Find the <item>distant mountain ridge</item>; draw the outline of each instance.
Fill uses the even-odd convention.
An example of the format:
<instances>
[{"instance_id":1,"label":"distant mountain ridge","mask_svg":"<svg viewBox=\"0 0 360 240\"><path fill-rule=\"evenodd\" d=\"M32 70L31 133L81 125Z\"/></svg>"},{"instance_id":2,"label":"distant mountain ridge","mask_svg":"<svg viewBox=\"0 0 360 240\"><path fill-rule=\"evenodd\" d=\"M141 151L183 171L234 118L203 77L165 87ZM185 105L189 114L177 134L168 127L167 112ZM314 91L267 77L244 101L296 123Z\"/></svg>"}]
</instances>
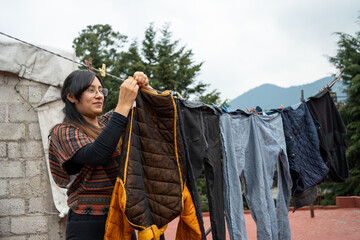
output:
<instances>
[{"instance_id":1,"label":"distant mountain ridge","mask_svg":"<svg viewBox=\"0 0 360 240\"><path fill-rule=\"evenodd\" d=\"M304 90L304 98L306 99L314 95L319 92L321 88L327 85L332 81L334 77L330 76L331 77L325 77L311 83L297 86L293 86L286 88L280 87L276 85L272 84L264 84L252 89L237 97L229 102L230 107L228 108L232 111L239 109L246 110L246 108L254 108L259 105L263 110L267 110L271 109L278 108L282 105L285 107L296 104L300 102L301 94L301 90ZM337 93L337 96L344 96L346 95L342 92L345 88L342 82L335 84L332 89L334 91ZM339 101L344 100L343 98L339 98Z\"/></svg>"}]
</instances>

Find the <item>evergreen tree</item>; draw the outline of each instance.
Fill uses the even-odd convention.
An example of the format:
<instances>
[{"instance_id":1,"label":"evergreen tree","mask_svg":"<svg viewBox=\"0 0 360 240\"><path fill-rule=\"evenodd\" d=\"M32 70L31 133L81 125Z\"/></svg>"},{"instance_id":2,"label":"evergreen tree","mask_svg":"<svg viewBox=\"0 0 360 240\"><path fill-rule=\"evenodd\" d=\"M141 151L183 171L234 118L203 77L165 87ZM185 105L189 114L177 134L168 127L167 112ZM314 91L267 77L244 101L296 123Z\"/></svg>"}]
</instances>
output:
<instances>
[{"instance_id":1,"label":"evergreen tree","mask_svg":"<svg viewBox=\"0 0 360 240\"><path fill-rule=\"evenodd\" d=\"M339 111L345 123L347 131L347 141L348 149L346 154L350 170L350 176L348 180L343 183L337 184L334 183L330 184L323 184L322 187L332 190L326 196L328 203L335 203L335 196L339 196L360 195L360 31L353 36L348 34L338 32L339 39L337 43L338 47L336 56L330 58L330 62L334 64L339 69L344 69L343 79L346 86L345 92L347 95L347 99L344 106L339 109Z\"/></svg>"},{"instance_id":2,"label":"evergreen tree","mask_svg":"<svg viewBox=\"0 0 360 240\"><path fill-rule=\"evenodd\" d=\"M192 50L187 50L185 46L179 47L179 40L172 41L172 33L169 29L169 25L166 23L160 31L161 36L157 39L158 32L154 29L154 25L151 24L146 30L144 39L140 48L136 39L131 43L126 51L123 50L124 45L127 41L127 36L121 34L112 30L111 26L107 25L99 25L89 26L80 32L79 36L74 40L73 44L76 54L81 61L90 57L93 59L93 66L99 68L105 62L108 72L124 79L134 74L135 71L143 71L149 78L152 87L160 91L167 90L171 90L179 92L183 97L187 99L193 96L195 100L202 101L209 104L213 103L217 104L221 103L220 97L220 93L215 90L205 94L209 85L196 80L203 63L195 63L193 59L193 54ZM107 77L104 80L105 86L110 89L109 100L106 111L115 107L120 84L118 80Z\"/></svg>"}]
</instances>

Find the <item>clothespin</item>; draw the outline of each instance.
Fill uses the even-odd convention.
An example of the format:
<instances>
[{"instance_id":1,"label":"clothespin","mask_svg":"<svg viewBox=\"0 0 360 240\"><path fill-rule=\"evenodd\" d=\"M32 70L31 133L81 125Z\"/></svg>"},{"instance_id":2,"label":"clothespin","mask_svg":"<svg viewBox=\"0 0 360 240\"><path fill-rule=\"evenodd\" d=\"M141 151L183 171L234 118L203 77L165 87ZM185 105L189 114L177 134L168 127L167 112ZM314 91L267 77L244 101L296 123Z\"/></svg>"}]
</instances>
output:
<instances>
[{"instance_id":1,"label":"clothespin","mask_svg":"<svg viewBox=\"0 0 360 240\"><path fill-rule=\"evenodd\" d=\"M89 72L93 71L92 70L92 58L88 58L90 59L88 60L85 59L84 61L87 66Z\"/></svg>"},{"instance_id":2,"label":"clothespin","mask_svg":"<svg viewBox=\"0 0 360 240\"><path fill-rule=\"evenodd\" d=\"M258 113L253 107L252 110L257 116L258 114Z\"/></svg>"},{"instance_id":3,"label":"clothespin","mask_svg":"<svg viewBox=\"0 0 360 240\"><path fill-rule=\"evenodd\" d=\"M222 108L223 110L224 108L225 112L228 112L228 110L226 106L226 104L224 104Z\"/></svg>"},{"instance_id":4,"label":"clothespin","mask_svg":"<svg viewBox=\"0 0 360 240\"><path fill-rule=\"evenodd\" d=\"M250 113L251 112L246 106L246 110Z\"/></svg>"},{"instance_id":5,"label":"clothespin","mask_svg":"<svg viewBox=\"0 0 360 240\"><path fill-rule=\"evenodd\" d=\"M104 77L106 76L106 66L103 62L102 67L103 68L99 68L100 74L103 78Z\"/></svg>"},{"instance_id":6,"label":"clothespin","mask_svg":"<svg viewBox=\"0 0 360 240\"><path fill-rule=\"evenodd\" d=\"M284 109L284 107L281 103L280 109Z\"/></svg>"}]
</instances>

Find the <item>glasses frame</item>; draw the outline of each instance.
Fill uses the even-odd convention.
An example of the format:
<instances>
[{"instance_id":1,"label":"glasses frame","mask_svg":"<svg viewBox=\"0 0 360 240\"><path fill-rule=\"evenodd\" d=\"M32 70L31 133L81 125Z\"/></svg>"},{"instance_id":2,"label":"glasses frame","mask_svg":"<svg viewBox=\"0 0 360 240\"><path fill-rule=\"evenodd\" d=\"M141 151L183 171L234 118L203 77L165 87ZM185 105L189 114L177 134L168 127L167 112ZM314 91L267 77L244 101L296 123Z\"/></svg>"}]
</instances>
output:
<instances>
[{"instance_id":1,"label":"glasses frame","mask_svg":"<svg viewBox=\"0 0 360 240\"><path fill-rule=\"evenodd\" d=\"M108 96L108 92L109 92L107 88L104 88L100 90L93 88L87 88L85 91L89 94L93 95L95 96L98 92L101 95L105 97Z\"/></svg>"}]
</instances>

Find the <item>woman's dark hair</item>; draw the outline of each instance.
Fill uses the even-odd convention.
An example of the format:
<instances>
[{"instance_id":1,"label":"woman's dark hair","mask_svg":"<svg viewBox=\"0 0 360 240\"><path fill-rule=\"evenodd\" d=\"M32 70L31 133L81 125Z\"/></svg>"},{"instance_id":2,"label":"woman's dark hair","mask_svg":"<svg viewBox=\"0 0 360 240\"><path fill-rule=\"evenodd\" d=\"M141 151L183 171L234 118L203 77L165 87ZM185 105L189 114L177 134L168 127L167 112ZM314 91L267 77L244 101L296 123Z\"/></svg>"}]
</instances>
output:
<instances>
[{"instance_id":1,"label":"woman's dark hair","mask_svg":"<svg viewBox=\"0 0 360 240\"><path fill-rule=\"evenodd\" d=\"M89 135L94 138L98 136L102 129L99 129L88 122L86 120L77 110L74 103L70 102L67 97L69 93L73 95L75 99L79 100L83 92L91 85L95 78L98 78L102 86L104 86L103 82L99 76L92 72L85 70L76 70L69 74L65 80L62 87L61 92L61 97L65 105L63 111L65 115L64 122L66 123L73 124L86 132ZM108 97L104 97L104 103L103 108L104 108Z\"/></svg>"}]
</instances>

